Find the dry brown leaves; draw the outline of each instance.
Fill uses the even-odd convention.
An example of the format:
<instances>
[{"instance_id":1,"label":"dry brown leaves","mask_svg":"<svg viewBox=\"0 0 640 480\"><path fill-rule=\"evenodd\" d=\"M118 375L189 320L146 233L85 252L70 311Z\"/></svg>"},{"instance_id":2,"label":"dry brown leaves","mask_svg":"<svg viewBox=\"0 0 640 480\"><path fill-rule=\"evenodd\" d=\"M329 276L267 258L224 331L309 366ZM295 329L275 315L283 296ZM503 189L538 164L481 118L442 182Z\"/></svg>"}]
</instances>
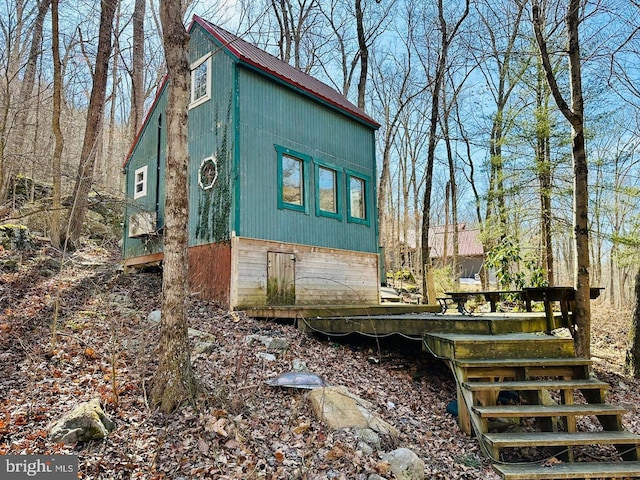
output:
<instances>
[{"instance_id":1,"label":"dry brown leaves","mask_svg":"<svg viewBox=\"0 0 640 480\"><path fill-rule=\"evenodd\" d=\"M249 479L366 479L371 473L393 478L379 451L368 456L359 449L354 431L330 431L313 416L304 391L268 387L263 381L291 369L294 358L305 361L309 370L322 376L330 385L344 385L371 404L374 411L400 431L398 439L383 438L381 450L388 451L400 446L412 449L425 461L427 479L498 479L487 461L483 460L476 440L459 432L455 419L444 412L449 401L455 398L455 384L446 366L425 356L418 345L394 344L379 345L355 339L338 343L325 339L308 337L289 325L255 321L194 299L191 303L190 326L213 334L217 341L212 351L192 359L206 395L198 399L198 408L187 407L167 417L148 408L145 387L154 373L157 326L146 321L147 314L160 306L160 275L151 273L126 276L117 271L113 253L102 249L87 249L66 260L60 273L42 275L41 263L60 257L46 248L25 257L19 272L1 274L0 290L0 454L43 453L78 454L83 478L98 479ZM46 437L46 425L79 403L100 396L117 427L103 442L69 446L51 444ZM272 362L255 355L264 351L262 344L247 345L246 336L252 334L286 337L291 347ZM607 382L613 380L612 397L634 406L639 404L638 383L605 370ZM56 344L52 344L51 323L58 284L62 293ZM624 422L640 434L636 421L627 415ZM368 362L368 357L382 355L385 361L375 364Z\"/></svg>"}]
</instances>

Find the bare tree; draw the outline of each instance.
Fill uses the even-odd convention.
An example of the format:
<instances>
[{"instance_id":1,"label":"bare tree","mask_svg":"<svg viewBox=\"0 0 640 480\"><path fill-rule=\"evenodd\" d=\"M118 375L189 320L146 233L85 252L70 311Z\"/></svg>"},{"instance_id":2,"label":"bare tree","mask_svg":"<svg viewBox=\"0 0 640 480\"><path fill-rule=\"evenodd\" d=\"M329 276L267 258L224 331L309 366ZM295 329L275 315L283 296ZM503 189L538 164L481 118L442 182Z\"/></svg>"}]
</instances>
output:
<instances>
[{"instance_id":1,"label":"bare tree","mask_svg":"<svg viewBox=\"0 0 640 480\"><path fill-rule=\"evenodd\" d=\"M24 75L21 83L18 104L18 110L16 114L15 123L18 133L16 136L16 141L13 147L14 154L22 158L24 157L23 148L26 137L24 133L27 125L27 118L31 110L30 105L32 105L32 96L36 78L37 63L42 51L42 42L45 17L48 11L51 0L42 0L37 3L37 14L32 29L32 37L31 44L24 71Z\"/></svg>"},{"instance_id":2,"label":"bare tree","mask_svg":"<svg viewBox=\"0 0 640 480\"><path fill-rule=\"evenodd\" d=\"M540 208L540 234L541 264L547 281L550 286L554 286L554 259L552 239L552 212L551 201L552 179L551 149L549 108L550 94L548 87L544 79L544 72L541 64L537 61L536 68L536 83L535 87L536 99L536 107L535 116L536 126L535 161L539 186Z\"/></svg>"},{"instance_id":3,"label":"bare tree","mask_svg":"<svg viewBox=\"0 0 640 480\"><path fill-rule=\"evenodd\" d=\"M52 182L53 186L52 197L52 213L50 219L50 235L51 241L54 246L59 247L61 243L61 211L62 207L61 194L61 185L62 181L61 172L61 161L64 142L60 121L61 117L62 103L62 67L60 58L59 35L59 23L58 0L51 0L53 73L54 77L53 92L52 130L55 138L55 144L52 162Z\"/></svg>"},{"instance_id":4,"label":"bare tree","mask_svg":"<svg viewBox=\"0 0 640 480\"><path fill-rule=\"evenodd\" d=\"M190 94L189 37L182 22L183 11L181 3L174 0L161 0L160 8L165 56L170 84L166 110L167 130L165 224L163 270L163 303L159 352L159 362L151 390L152 402L165 412L171 412L186 402L193 402L197 391L197 384L191 365L187 320L188 278L188 166L189 158L187 128L187 108Z\"/></svg>"},{"instance_id":5,"label":"bare tree","mask_svg":"<svg viewBox=\"0 0 640 480\"><path fill-rule=\"evenodd\" d=\"M573 189L574 206L573 219L575 248L574 269L574 277L576 293L574 315L577 326L574 339L577 354L590 359L591 312L590 305L590 270L588 214L588 171L584 129L584 106L582 90L581 60L579 34L580 16L580 0L569 0L565 19L567 30L569 70L569 78L571 90L571 107L564 99L553 70L543 31L544 15L539 1L535 1L532 8L534 30L540 53L541 60L552 95L559 109L571 125L572 131L572 148L574 184Z\"/></svg>"},{"instance_id":6,"label":"bare tree","mask_svg":"<svg viewBox=\"0 0 640 480\"><path fill-rule=\"evenodd\" d=\"M440 98L445 78L446 69L448 65L448 56L450 47L460 28L469 13L470 1L465 1L464 10L451 27L445 17L443 0L438 0L437 4L438 10L438 28L441 34L440 43L440 49L437 63L433 77L433 82L431 94L431 105L429 137L425 177L425 187L423 201L422 228L421 237L422 262L424 266L423 285L423 299L425 303L436 303L435 295L431 269L429 235L431 204L431 197L433 182L433 172L435 160L435 151L438 140L437 135L437 129L440 117ZM427 65L423 59L423 65L428 69Z\"/></svg>"},{"instance_id":7,"label":"bare tree","mask_svg":"<svg viewBox=\"0 0 640 480\"><path fill-rule=\"evenodd\" d=\"M144 113L145 90L144 81L144 24L146 0L135 0L133 16L133 38L132 61L130 73L131 81L131 88L132 106L130 118L131 135L132 142L141 126Z\"/></svg>"},{"instance_id":8,"label":"bare tree","mask_svg":"<svg viewBox=\"0 0 640 480\"><path fill-rule=\"evenodd\" d=\"M96 159L96 155L103 125L103 120L109 61L112 49L111 37L113 20L119 0L102 0L97 52L93 77L93 84L91 92L83 143L75 186L73 191L74 205L71 212L69 222L69 236L68 241L73 245L77 245L80 237L88 206L88 197L92 186Z\"/></svg>"},{"instance_id":9,"label":"bare tree","mask_svg":"<svg viewBox=\"0 0 640 480\"><path fill-rule=\"evenodd\" d=\"M476 4L484 41L482 45L487 47L478 50L471 45L471 51L475 55L477 64L486 81L495 110L492 116L489 138L489 182L486 197L486 214L482 223L483 237L483 250L485 255L507 235L507 217L505 175L505 162L503 151L507 135L513 124L513 115L509 115L509 103L514 90L523 74L528 67L528 62L522 62L518 65L516 59L523 15L525 10L526 1L516 1L508 0L499 2L483 1ZM488 288L488 273L484 265L480 273L483 287Z\"/></svg>"},{"instance_id":10,"label":"bare tree","mask_svg":"<svg viewBox=\"0 0 640 480\"><path fill-rule=\"evenodd\" d=\"M412 63L413 63L411 46L408 41L403 46L405 51L384 57L379 53L372 59L374 104L379 116L382 120L381 136L382 166L380 173L377 198L378 206L378 223L380 231L380 237L383 244L392 240L387 231L387 220L386 201L390 194L390 170L393 146L405 112L420 95L429 87L428 82L424 81L419 85L415 78ZM407 15L409 22L407 26L410 32L412 14Z\"/></svg>"},{"instance_id":11,"label":"bare tree","mask_svg":"<svg viewBox=\"0 0 640 480\"><path fill-rule=\"evenodd\" d=\"M292 63L297 68L302 69L308 72L313 63L308 61L303 66L303 42L307 36L309 36L312 28L314 27L315 19L319 14L319 5L318 0L299 0L295 1L289 0L270 0L271 4L271 8L277 22L279 30L277 40L279 52L279 58L288 63Z\"/></svg>"}]
</instances>

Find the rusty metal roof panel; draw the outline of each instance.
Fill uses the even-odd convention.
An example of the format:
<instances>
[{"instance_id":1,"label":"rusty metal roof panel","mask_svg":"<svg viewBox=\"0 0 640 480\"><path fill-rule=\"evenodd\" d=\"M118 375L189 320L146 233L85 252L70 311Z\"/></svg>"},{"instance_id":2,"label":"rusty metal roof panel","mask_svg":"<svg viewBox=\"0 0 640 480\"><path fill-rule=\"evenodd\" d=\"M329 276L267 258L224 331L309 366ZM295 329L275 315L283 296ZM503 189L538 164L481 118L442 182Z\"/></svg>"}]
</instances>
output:
<instances>
[{"instance_id":1,"label":"rusty metal roof panel","mask_svg":"<svg viewBox=\"0 0 640 480\"><path fill-rule=\"evenodd\" d=\"M201 26L213 36L230 53L243 63L276 78L285 83L314 97L323 102L327 103L375 128L381 126L376 121L362 110L350 102L341 94L331 87L320 81L246 41L232 33L199 17L194 15L193 22Z\"/></svg>"}]
</instances>

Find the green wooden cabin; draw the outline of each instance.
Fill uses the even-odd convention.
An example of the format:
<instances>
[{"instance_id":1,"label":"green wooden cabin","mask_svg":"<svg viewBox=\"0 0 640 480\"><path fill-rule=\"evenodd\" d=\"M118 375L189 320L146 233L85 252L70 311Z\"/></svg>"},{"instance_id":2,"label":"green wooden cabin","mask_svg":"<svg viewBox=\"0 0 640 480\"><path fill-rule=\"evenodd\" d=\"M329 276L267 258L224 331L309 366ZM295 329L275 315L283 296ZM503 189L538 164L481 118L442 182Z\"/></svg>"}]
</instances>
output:
<instances>
[{"instance_id":1,"label":"green wooden cabin","mask_svg":"<svg viewBox=\"0 0 640 480\"><path fill-rule=\"evenodd\" d=\"M234 308L277 305L379 304L378 240L375 195L376 164L374 135L379 125L332 88L222 29L196 16L190 27L190 57L192 72L191 102L189 106L190 192L189 244L190 284L192 292ZM124 165L127 203L123 247L124 264L128 269L161 262L164 218L166 132L164 115L170 81L164 82Z\"/></svg>"}]
</instances>

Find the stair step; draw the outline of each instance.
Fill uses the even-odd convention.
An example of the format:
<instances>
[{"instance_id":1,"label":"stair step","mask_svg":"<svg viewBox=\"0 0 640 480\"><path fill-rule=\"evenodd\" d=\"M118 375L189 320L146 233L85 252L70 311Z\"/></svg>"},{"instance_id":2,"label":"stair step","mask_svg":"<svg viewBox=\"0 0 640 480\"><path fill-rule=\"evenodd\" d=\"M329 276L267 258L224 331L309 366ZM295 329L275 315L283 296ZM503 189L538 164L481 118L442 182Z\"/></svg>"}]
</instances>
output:
<instances>
[{"instance_id":1,"label":"stair step","mask_svg":"<svg viewBox=\"0 0 640 480\"><path fill-rule=\"evenodd\" d=\"M465 369L465 379L482 378L490 377L503 379L512 378L520 380L535 377L584 379L589 378L589 366L593 363L588 359L572 357L566 358L532 358L510 359L456 359L454 363L457 369Z\"/></svg>"},{"instance_id":2,"label":"stair step","mask_svg":"<svg viewBox=\"0 0 640 480\"><path fill-rule=\"evenodd\" d=\"M501 405L479 406L473 406L472 410L482 418L530 417L552 417L575 416L600 415L622 415L627 411L624 408L608 404L590 403L588 404L552 405Z\"/></svg>"},{"instance_id":3,"label":"stair step","mask_svg":"<svg viewBox=\"0 0 640 480\"><path fill-rule=\"evenodd\" d=\"M488 433L483 434L484 439L493 449L506 448L513 448L541 446L573 446L596 445L640 445L640 436L626 431L599 431L597 432L578 432L574 433L554 432L542 432Z\"/></svg>"},{"instance_id":4,"label":"stair step","mask_svg":"<svg viewBox=\"0 0 640 480\"><path fill-rule=\"evenodd\" d=\"M423 337L428 350L436 356L449 359L486 359L519 358L525 357L532 358L541 358L574 357L575 355L573 339L551 335L528 333L519 333L496 335L428 333Z\"/></svg>"},{"instance_id":5,"label":"stair step","mask_svg":"<svg viewBox=\"0 0 640 480\"><path fill-rule=\"evenodd\" d=\"M455 360L456 365L464 368L475 367L513 367L517 368L524 367L546 367L569 366L589 366L593 363L590 359L575 357L566 358L561 358L502 358L496 359L492 358L486 359L459 359Z\"/></svg>"},{"instance_id":6,"label":"stair step","mask_svg":"<svg viewBox=\"0 0 640 480\"><path fill-rule=\"evenodd\" d=\"M504 480L540 480L571 479L630 478L640 478L640 462L591 462L569 463L557 463L550 466L544 466L537 464L495 464L494 469L503 476Z\"/></svg>"},{"instance_id":7,"label":"stair step","mask_svg":"<svg viewBox=\"0 0 640 480\"><path fill-rule=\"evenodd\" d=\"M463 383L463 387L473 392L484 391L534 391L543 389L546 390L588 389L592 390L596 389L607 390L610 386L606 383L596 379L586 379L584 380L542 380L520 381L481 382L467 382Z\"/></svg>"}]
</instances>

